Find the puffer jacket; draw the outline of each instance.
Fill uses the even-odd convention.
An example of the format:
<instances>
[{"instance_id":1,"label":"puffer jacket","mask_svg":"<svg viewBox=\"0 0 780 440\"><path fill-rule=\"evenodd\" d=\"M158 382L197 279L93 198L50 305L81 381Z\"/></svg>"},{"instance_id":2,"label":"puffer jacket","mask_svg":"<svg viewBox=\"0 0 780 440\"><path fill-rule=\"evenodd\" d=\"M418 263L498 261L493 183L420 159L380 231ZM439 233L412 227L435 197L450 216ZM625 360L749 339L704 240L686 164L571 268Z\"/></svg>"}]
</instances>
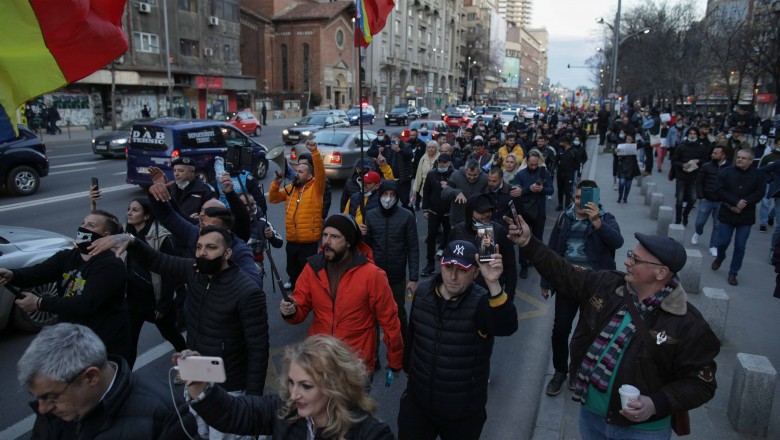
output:
<instances>
[{"instance_id":1,"label":"puffer jacket","mask_svg":"<svg viewBox=\"0 0 780 440\"><path fill-rule=\"evenodd\" d=\"M423 198L421 206L423 211L427 211L438 216L449 216L451 201L445 200L442 197L443 190L441 186L442 181L447 182L454 171L451 165L444 173L439 172L435 169L430 171L427 176L423 188Z\"/></svg>"},{"instance_id":2,"label":"puffer jacket","mask_svg":"<svg viewBox=\"0 0 780 440\"><path fill-rule=\"evenodd\" d=\"M262 394L265 382L269 353L269 343L266 299L263 290L258 286L235 265L231 263L228 268L210 277L196 271L193 259L174 257L157 252L144 243L137 242L127 249L131 254L147 264L152 271L165 274L179 284L187 283L189 288L185 303L185 313L187 324L187 347L205 356L218 356L223 358L227 380L221 386L229 391L246 390L247 394Z\"/></svg>"},{"instance_id":3,"label":"puffer jacket","mask_svg":"<svg viewBox=\"0 0 780 440\"><path fill-rule=\"evenodd\" d=\"M424 281L418 288L413 301L406 338L407 346L404 356L404 370L409 375L407 392L418 404L442 418L457 419L484 409L487 399L487 386L490 373L490 361L495 336L509 336L517 330L518 324L516 307L504 292L492 299L484 288L475 284L458 297L448 301L443 299L435 290L442 282L441 273L434 278Z\"/></svg>"},{"instance_id":4,"label":"puffer jacket","mask_svg":"<svg viewBox=\"0 0 780 440\"><path fill-rule=\"evenodd\" d=\"M723 164L719 164L713 161L709 161L702 166L697 178L696 186L697 192L697 198L715 202L721 201L717 191L718 173L729 165L728 161L724 161Z\"/></svg>"},{"instance_id":5,"label":"puffer jacket","mask_svg":"<svg viewBox=\"0 0 780 440\"><path fill-rule=\"evenodd\" d=\"M441 195L442 199L450 203L450 225L464 221L465 217L465 204L454 202L457 196L462 193L467 199L474 194L483 193L487 185L487 175L481 172L477 180L473 183L469 182L466 176L466 170L463 168L452 173L448 181L447 185L442 191Z\"/></svg>"},{"instance_id":6,"label":"puffer jacket","mask_svg":"<svg viewBox=\"0 0 780 440\"><path fill-rule=\"evenodd\" d=\"M419 278L419 243L415 216L409 210L399 206L398 198L395 205L388 210L381 206L366 213L366 224L368 229L366 241L373 251L375 264L386 272L388 280L391 284L402 282L407 280L416 282ZM397 192L397 182L385 181L380 185L379 194L392 189Z\"/></svg>"},{"instance_id":7,"label":"puffer jacket","mask_svg":"<svg viewBox=\"0 0 780 440\"><path fill-rule=\"evenodd\" d=\"M734 166L725 167L718 175L718 184L716 192L720 196L721 204L718 214L718 220L731 225L751 225L756 223L756 206L765 195L766 190L764 174L753 163L746 171ZM737 205L740 200L745 200L748 204L741 212L736 213L729 208Z\"/></svg>"},{"instance_id":8,"label":"puffer jacket","mask_svg":"<svg viewBox=\"0 0 780 440\"><path fill-rule=\"evenodd\" d=\"M600 205L600 216L602 224L599 229L595 229L590 221L587 221L584 238L584 246L585 254L592 270L616 270L615 255L616 250L623 246L624 242L619 226L614 216L606 211ZM548 246L559 254L563 256L566 251L568 236L575 218L573 206L560 214L549 237ZM542 278L540 288L554 290L555 282Z\"/></svg>"},{"instance_id":9,"label":"puffer jacket","mask_svg":"<svg viewBox=\"0 0 780 440\"><path fill-rule=\"evenodd\" d=\"M617 156L617 177L621 179L632 179L642 174L639 167L636 155L624 155L622 156Z\"/></svg>"},{"instance_id":10,"label":"puffer jacket","mask_svg":"<svg viewBox=\"0 0 780 440\"><path fill-rule=\"evenodd\" d=\"M51 413L39 414L37 401L29 403L37 415L33 428L32 440L61 439L106 440L189 439L179 422L179 414L188 432L197 432L197 423L179 394L174 405L168 390L162 383L133 373L126 362L118 356L109 356L109 360L118 366L112 387L98 405L92 409L77 422L67 422Z\"/></svg>"},{"instance_id":11,"label":"puffer jacket","mask_svg":"<svg viewBox=\"0 0 780 440\"><path fill-rule=\"evenodd\" d=\"M325 169L323 159L319 151L315 149L312 153L312 160L314 167L314 177L302 186L297 187L291 184L280 191L280 182L276 180L272 182L269 192L269 201L274 204L287 201L285 218L286 234L286 241L296 243L314 243L319 241L322 234L322 217L323 201L325 190Z\"/></svg>"},{"instance_id":12,"label":"puffer jacket","mask_svg":"<svg viewBox=\"0 0 780 440\"><path fill-rule=\"evenodd\" d=\"M675 413L701 406L713 397L717 386L715 379L716 366L715 359L720 349L720 342L698 310L687 302L687 295L679 284L648 317L644 322L653 337L665 332L667 342L656 345L660 355L657 359L644 345L643 336L636 334L624 349L611 392L607 420L610 424L629 426L636 423L620 415L621 404L618 389L623 384L630 384L638 388L641 394L651 398L657 411L647 422L657 421ZM626 292L625 272L577 270L560 256L537 239L532 238L522 249L543 278L555 279L558 294L580 303L580 320L572 338L570 373L576 374L585 355L597 336L624 304L623 296Z\"/></svg>"},{"instance_id":13,"label":"puffer jacket","mask_svg":"<svg viewBox=\"0 0 780 440\"><path fill-rule=\"evenodd\" d=\"M275 440L293 440L309 438L306 418L298 418L294 421L279 417L279 411L285 402L278 395L262 396L231 396L219 388L212 388L201 401L192 403L192 408L203 418L206 423L220 431L252 436L265 435ZM347 440L395 440L392 432L386 424L365 413L357 412L354 415L365 418L353 425L343 438ZM337 440L319 436L315 435L316 440Z\"/></svg>"},{"instance_id":14,"label":"puffer jacket","mask_svg":"<svg viewBox=\"0 0 780 440\"><path fill-rule=\"evenodd\" d=\"M400 369L402 365L403 343L398 316L397 307L392 295L386 274L372 263L368 254L370 248L364 243L360 243L339 282L337 292L331 292L324 256L321 252L309 258L307 263L296 283L292 298L297 306L294 315L282 316L289 324L298 324L305 321L311 311L314 316L306 335L325 334L336 337L351 347L364 362L366 366L372 368L375 362L375 355L377 347L377 333L375 321L378 321L384 332L384 341L387 347L388 365L394 369Z\"/></svg>"},{"instance_id":15,"label":"puffer jacket","mask_svg":"<svg viewBox=\"0 0 780 440\"><path fill-rule=\"evenodd\" d=\"M695 181L702 165L709 161L709 151L700 141L692 142L685 140L677 146L672 157L672 163L675 168L675 179L683 181ZM683 165L691 160L699 160L698 169L688 172L683 169Z\"/></svg>"}]
</instances>

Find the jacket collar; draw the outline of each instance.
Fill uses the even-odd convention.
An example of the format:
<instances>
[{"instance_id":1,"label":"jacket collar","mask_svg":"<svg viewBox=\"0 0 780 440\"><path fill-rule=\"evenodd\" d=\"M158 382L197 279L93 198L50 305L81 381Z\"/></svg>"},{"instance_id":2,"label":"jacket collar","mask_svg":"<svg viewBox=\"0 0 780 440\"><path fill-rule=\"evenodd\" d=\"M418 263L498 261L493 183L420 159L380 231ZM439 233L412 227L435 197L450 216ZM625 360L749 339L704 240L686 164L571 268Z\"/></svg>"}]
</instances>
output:
<instances>
[{"instance_id":1,"label":"jacket collar","mask_svg":"<svg viewBox=\"0 0 780 440\"><path fill-rule=\"evenodd\" d=\"M678 278L677 285L674 289L661 303L661 309L671 314L683 316L687 313L687 294L682 286L682 285ZM619 297L623 297L628 286L625 284L618 287L615 292Z\"/></svg>"},{"instance_id":2,"label":"jacket collar","mask_svg":"<svg viewBox=\"0 0 780 440\"><path fill-rule=\"evenodd\" d=\"M356 248L357 252L353 250L351 260L345 269L345 273L353 268L370 262L370 261L364 250L363 246L368 247L365 243L361 242ZM321 270L325 269L327 263L323 253L321 250L316 255L312 256L307 259L308 263L317 275Z\"/></svg>"}]
</instances>

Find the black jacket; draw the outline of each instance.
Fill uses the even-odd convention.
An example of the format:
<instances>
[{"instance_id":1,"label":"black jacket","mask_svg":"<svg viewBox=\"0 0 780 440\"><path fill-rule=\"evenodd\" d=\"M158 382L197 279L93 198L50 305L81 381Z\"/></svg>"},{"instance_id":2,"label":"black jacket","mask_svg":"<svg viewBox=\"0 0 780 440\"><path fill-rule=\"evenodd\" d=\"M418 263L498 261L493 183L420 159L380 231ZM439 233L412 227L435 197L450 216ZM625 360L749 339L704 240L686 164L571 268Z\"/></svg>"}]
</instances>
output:
<instances>
[{"instance_id":1,"label":"black jacket","mask_svg":"<svg viewBox=\"0 0 780 440\"><path fill-rule=\"evenodd\" d=\"M199 213L204 202L217 196L211 187L197 177L192 181L182 190L175 184L168 189L173 200L178 206L185 217L189 217L195 213Z\"/></svg>"},{"instance_id":2,"label":"black jacket","mask_svg":"<svg viewBox=\"0 0 780 440\"><path fill-rule=\"evenodd\" d=\"M494 299L489 299L487 290L475 284L457 298L446 301L435 291L442 282L441 274L423 282L418 288L412 304L407 331L404 354L404 369L409 376L407 392L418 404L442 418L457 419L484 409L487 399L487 386L490 373L490 360L495 336L509 336L518 329L517 311L511 300L503 293Z\"/></svg>"},{"instance_id":3,"label":"black jacket","mask_svg":"<svg viewBox=\"0 0 780 440\"><path fill-rule=\"evenodd\" d=\"M179 283L187 283L189 288L185 303L185 312L187 323L187 347L205 356L218 356L224 359L227 381L220 385L229 391L246 390L247 394L262 394L265 382L269 353L268 326L265 294L262 289L233 264L226 269L211 277L196 271L193 259L174 257L156 252L145 244L136 242L128 251L149 266L151 270L172 278Z\"/></svg>"},{"instance_id":4,"label":"black jacket","mask_svg":"<svg viewBox=\"0 0 780 440\"><path fill-rule=\"evenodd\" d=\"M423 188L423 197L421 206L423 210L438 216L449 216L452 201L442 199L442 192L441 181L447 182L454 171L452 165L445 173L441 173L434 169L428 172Z\"/></svg>"},{"instance_id":5,"label":"black jacket","mask_svg":"<svg viewBox=\"0 0 780 440\"><path fill-rule=\"evenodd\" d=\"M502 185L498 190L494 191L487 187L485 188L485 192L488 196L494 208L493 212L492 219L503 226L504 228L508 228L508 226L505 222L503 217L505 216L512 217L511 210L509 206L509 202L514 200L513 199L510 194L511 186L502 180Z\"/></svg>"},{"instance_id":6,"label":"black jacket","mask_svg":"<svg viewBox=\"0 0 780 440\"><path fill-rule=\"evenodd\" d=\"M275 440L291 440L306 439L308 434L307 422L305 418L299 418L293 421L279 417L278 413L284 402L278 395L262 396L230 396L223 390L215 387L207 393L203 400L192 404L192 408L201 416L208 425L222 432L244 435L266 435ZM364 413L357 413L356 416L362 416L366 418L352 426L345 436L346 440L395 440L392 432L386 424ZM332 440L316 435L315 440Z\"/></svg>"},{"instance_id":7,"label":"black jacket","mask_svg":"<svg viewBox=\"0 0 780 440\"><path fill-rule=\"evenodd\" d=\"M394 176L398 181L400 183L410 182L414 176L415 169L414 166L414 146L403 141L399 141L400 150L396 152L392 149L392 145L385 148L383 154L391 168Z\"/></svg>"},{"instance_id":8,"label":"black jacket","mask_svg":"<svg viewBox=\"0 0 780 440\"><path fill-rule=\"evenodd\" d=\"M675 179L683 181L695 181L702 165L709 161L707 146L698 141L692 143L685 140L675 148L672 158L672 163L675 168ZM698 164L699 168L689 173L683 169L683 165L691 160L699 160Z\"/></svg>"},{"instance_id":9,"label":"black jacket","mask_svg":"<svg viewBox=\"0 0 780 440\"><path fill-rule=\"evenodd\" d=\"M754 162L746 171L734 166L725 167L718 175L718 185L716 191L722 203L718 215L718 220L731 225L750 225L755 224L756 212L756 206L765 195L766 188L764 172L758 171ZM739 213L732 212L730 208L736 206L741 199L747 201L747 206Z\"/></svg>"},{"instance_id":10,"label":"black jacket","mask_svg":"<svg viewBox=\"0 0 780 440\"><path fill-rule=\"evenodd\" d=\"M80 420L76 422L66 422L53 414L37 415L31 438L35 440L67 439L100 440L142 440L157 439L161 440L176 439L187 440L187 436L183 430L176 412L180 414L188 432L197 433L197 424L187 405L183 404L180 393L176 393L176 405L172 402L170 393L163 383L143 376L132 373L127 363L122 358L110 356L108 359L116 363L118 367L113 385L103 400ZM31 406L37 414L38 402L31 402Z\"/></svg>"},{"instance_id":11,"label":"black jacket","mask_svg":"<svg viewBox=\"0 0 780 440\"><path fill-rule=\"evenodd\" d=\"M130 339L129 324L125 300L126 278L126 270L123 262L114 256L113 251L107 251L94 256L85 262L80 255L79 250L75 248L58 252L44 261L33 266L13 270L13 284L22 287L32 287L48 283L56 283L57 296L44 296L40 303L40 310L58 315L59 321L84 325L94 331L105 344L108 353L120 355L127 359L130 347Z\"/></svg>"},{"instance_id":12,"label":"black jacket","mask_svg":"<svg viewBox=\"0 0 780 440\"><path fill-rule=\"evenodd\" d=\"M657 358L644 346L643 337L637 333L624 349L621 362L614 373L614 379L607 416L607 423L630 427L634 422L620 415L621 404L618 389L621 384L630 384L638 388L641 394L652 399L657 413L647 421L656 421L678 412L701 406L713 397L717 386L715 379L716 365L714 360L720 349L720 342L698 310L687 302L687 295L680 284L648 317L645 323L652 337L665 331L667 341L656 346L660 354ZM570 372L575 375L593 341L624 304L623 295L628 294L623 272L578 270L533 236L523 250L542 277L556 280L557 293L580 304L580 319L571 341L571 357Z\"/></svg>"},{"instance_id":13,"label":"black jacket","mask_svg":"<svg viewBox=\"0 0 780 440\"><path fill-rule=\"evenodd\" d=\"M721 165L713 161L709 161L702 166L697 178L696 186L698 199L706 199L710 201L716 202L720 201L720 197L717 192L718 180L718 173L730 164L726 161Z\"/></svg>"},{"instance_id":14,"label":"black jacket","mask_svg":"<svg viewBox=\"0 0 780 440\"><path fill-rule=\"evenodd\" d=\"M368 229L366 241L373 251L374 263L386 272L390 284L407 281L415 281L419 280L419 243L415 216L406 208L400 206L397 199L395 206L388 210L381 206L367 212L364 222ZM380 186L380 191L384 192L388 186L395 186L395 182L385 182Z\"/></svg>"}]
</instances>

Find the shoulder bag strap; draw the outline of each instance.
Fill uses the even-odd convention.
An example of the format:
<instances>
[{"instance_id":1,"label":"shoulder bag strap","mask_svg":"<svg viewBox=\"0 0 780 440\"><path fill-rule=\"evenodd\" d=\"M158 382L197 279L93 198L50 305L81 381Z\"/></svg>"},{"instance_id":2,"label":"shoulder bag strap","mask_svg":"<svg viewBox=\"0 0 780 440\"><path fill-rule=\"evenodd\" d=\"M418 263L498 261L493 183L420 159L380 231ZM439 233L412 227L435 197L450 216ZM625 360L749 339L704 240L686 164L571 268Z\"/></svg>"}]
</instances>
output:
<instances>
[{"instance_id":1,"label":"shoulder bag strap","mask_svg":"<svg viewBox=\"0 0 780 440\"><path fill-rule=\"evenodd\" d=\"M633 301L630 297L631 293L626 290L623 296L629 313L634 323L648 350L653 357L660 360L660 353L647 328L643 319L640 315Z\"/></svg>"}]
</instances>

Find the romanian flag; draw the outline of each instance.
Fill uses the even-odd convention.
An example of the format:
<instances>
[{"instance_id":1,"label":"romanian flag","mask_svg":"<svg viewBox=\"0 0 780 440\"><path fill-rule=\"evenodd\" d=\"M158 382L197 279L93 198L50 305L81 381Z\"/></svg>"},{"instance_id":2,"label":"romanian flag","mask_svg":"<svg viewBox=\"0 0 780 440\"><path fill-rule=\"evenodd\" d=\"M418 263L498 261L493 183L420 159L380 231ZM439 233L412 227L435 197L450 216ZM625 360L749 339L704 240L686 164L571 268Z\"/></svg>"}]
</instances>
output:
<instances>
[{"instance_id":1,"label":"romanian flag","mask_svg":"<svg viewBox=\"0 0 780 440\"><path fill-rule=\"evenodd\" d=\"M121 26L121 20L126 0L2 0L0 11L0 103L10 117L15 131L16 125L16 108L21 104L37 96L55 90L85 77L106 65L127 51L128 42Z\"/></svg>"},{"instance_id":2,"label":"romanian flag","mask_svg":"<svg viewBox=\"0 0 780 440\"><path fill-rule=\"evenodd\" d=\"M356 0L355 41L355 47L368 47L372 40L372 36L378 34L384 27L388 16L395 5L394 0Z\"/></svg>"}]
</instances>

